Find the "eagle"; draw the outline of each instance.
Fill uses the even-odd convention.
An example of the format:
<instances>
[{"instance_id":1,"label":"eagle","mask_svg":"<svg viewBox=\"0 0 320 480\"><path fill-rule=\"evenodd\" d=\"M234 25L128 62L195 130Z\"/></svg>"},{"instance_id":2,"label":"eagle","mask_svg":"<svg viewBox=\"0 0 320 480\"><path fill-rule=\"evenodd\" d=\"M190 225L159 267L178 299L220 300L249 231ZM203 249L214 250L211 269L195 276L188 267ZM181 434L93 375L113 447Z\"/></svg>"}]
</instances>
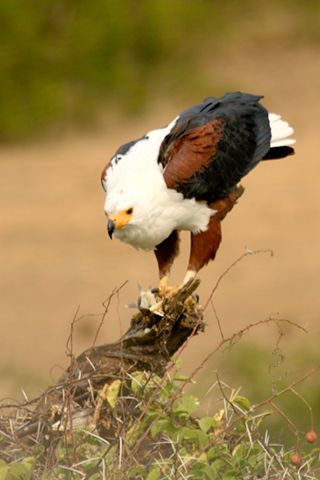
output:
<instances>
[{"instance_id":1,"label":"eagle","mask_svg":"<svg viewBox=\"0 0 320 480\"><path fill-rule=\"evenodd\" d=\"M139 139L122 145L104 168L101 177L102 185L106 193L104 209L107 221L108 234L139 249L153 250L157 260L160 280L159 289L166 291L171 266L179 251L179 232L185 230L191 232L191 245L189 261L183 284L194 278L201 268L214 258L221 241L221 222L243 192L243 188L237 183L261 161L286 157L294 153L292 146L296 141L290 137L293 133L293 128L278 115L269 112L259 103L262 96L238 92L226 93L222 98L210 97L183 112L165 127L150 131Z\"/></svg>"}]
</instances>

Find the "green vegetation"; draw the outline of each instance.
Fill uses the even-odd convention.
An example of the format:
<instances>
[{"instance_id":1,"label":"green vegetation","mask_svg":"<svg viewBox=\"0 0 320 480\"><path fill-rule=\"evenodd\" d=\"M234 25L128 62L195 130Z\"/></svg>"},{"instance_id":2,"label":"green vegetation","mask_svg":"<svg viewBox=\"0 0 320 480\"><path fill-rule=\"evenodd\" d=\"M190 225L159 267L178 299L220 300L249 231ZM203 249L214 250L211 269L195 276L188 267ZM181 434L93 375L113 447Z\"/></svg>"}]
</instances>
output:
<instances>
[{"instance_id":1,"label":"green vegetation","mask_svg":"<svg viewBox=\"0 0 320 480\"><path fill-rule=\"evenodd\" d=\"M279 346L271 348L245 340L233 346L232 351L221 353L212 364L206 367L209 371L217 369L224 372L224 380L230 384L237 382L250 398L258 402L262 401L273 392L279 392L289 384L294 382L312 369L316 364L315 360L316 354L313 348L304 344L299 347L281 349ZM294 423L300 432L307 432L309 423L309 410L302 400L290 391L278 398L278 405ZM315 424L319 424L320 414L320 395L319 382L315 379L299 385L298 391L308 402L312 407ZM265 419L265 424L271 436L275 437L286 446L291 445L294 434L290 429L284 428L283 418L277 415L273 415ZM205 389L210 388L204 375L200 379L197 391L205 395ZM193 387L189 390L193 393Z\"/></svg>"},{"instance_id":2,"label":"green vegetation","mask_svg":"<svg viewBox=\"0 0 320 480\"><path fill-rule=\"evenodd\" d=\"M301 2L297 0L274 2L256 2L252 0L201 0L197 2L182 0L142 0L135 2L128 0L96 0L92 3L81 0L2 0L0 6L0 140L12 141L29 137L42 132L49 126L66 124L76 121L91 123L96 114L107 109L107 105L135 113L140 111L150 102L156 90L170 98L183 90L183 94L196 88L201 94L208 82L201 66L208 61L214 65L214 58L223 43L231 42L240 36L250 37L250 32L260 30L267 39L268 29L263 30L263 24L266 11L276 19L279 12L285 12L282 16L290 26L290 39L295 41L299 38L315 39L319 37L318 2ZM220 86L222 81L217 71L215 78L216 85L209 84L218 93L222 93ZM279 28L288 36L288 30L281 24Z\"/></svg>"},{"instance_id":3,"label":"green vegetation","mask_svg":"<svg viewBox=\"0 0 320 480\"><path fill-rule=\"evenodd\" d=\"M61 433L61 441L52 448L52 444L21 447L21 441L7 449L3 448L0 463L0 480L7 480L39 478L44 480L57 479L128 479L147 480L174 479L210 480L227 479L252 480L260 478L287 479L316 479L319 472L319 448L314 448L307 454L300 453L295 445L287 451L264 431L264 419L272 413L271 403L267 402L262 409L250 404L249 400L234 390L226 388L220 381L212 394L221 398L216 411L212 416L196 416L200 403L197 397L183 394L183 387L190 381L177 373L171 378L167 375L165 379L142 372L135 372L129 381L115 380L104 393L104 402L112 416L119 421L119 430L107 439L103 434L103 428L108 422L106 416L96 428L90 425L76 428L72 434ZM5 444L5 437L0 437L1 444Z\"/></svg>"}]
</instances>

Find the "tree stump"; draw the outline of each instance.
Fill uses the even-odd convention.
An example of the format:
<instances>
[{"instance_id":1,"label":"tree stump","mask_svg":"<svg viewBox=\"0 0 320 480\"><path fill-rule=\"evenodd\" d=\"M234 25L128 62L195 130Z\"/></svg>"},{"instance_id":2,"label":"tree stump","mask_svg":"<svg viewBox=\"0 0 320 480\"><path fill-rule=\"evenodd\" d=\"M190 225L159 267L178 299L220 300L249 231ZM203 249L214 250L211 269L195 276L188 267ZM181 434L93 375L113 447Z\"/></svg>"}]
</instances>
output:
<instances>
[{"instance_id":1,"label":"tree stump","mask_svg":"<svg viewBox=\"0 0 320 480\"><path fill-rule=\"evenodd\" d=\"M95 425L105 438L114 438L120 428L119 419L121 412L115 411L106 400L108 389L120 386L116 381L121 381L121 411L133 411L135 406L131 399L126 401L126 382L131 381L134 372L141 371L163 376L172 357L192 333L196 334L204 330L203 316L195 292L200 282L198 279L190 281L169 298L163 298L160 311L140 304L138 312L132 317L130 328L118 341L90 348L71 360L71 365L56 385L48 388L41 396L34 410L26 415L22 422L17 423L14 435L22 441L52 444L53 440L77 427L85 425Z\"/></svg>"}]
</instances>

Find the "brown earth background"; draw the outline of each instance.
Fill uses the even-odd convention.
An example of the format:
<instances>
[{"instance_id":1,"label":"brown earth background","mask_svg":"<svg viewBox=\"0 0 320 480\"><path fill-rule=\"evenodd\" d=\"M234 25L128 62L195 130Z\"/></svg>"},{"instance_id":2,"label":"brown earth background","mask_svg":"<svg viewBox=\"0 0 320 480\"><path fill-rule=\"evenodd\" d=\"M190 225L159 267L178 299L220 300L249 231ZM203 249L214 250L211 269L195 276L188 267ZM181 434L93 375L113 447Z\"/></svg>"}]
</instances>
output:
<instances>
[{"instance_id":1,"label":"brown earth background","mask_svg":"<svg viewBox=\"0 0 320 480\"><path fill-rule=\"evenodd\" d=\"M69 131L58 138L54 137L27 144L8 145L0 147L0 193L1 215L0 287L1 297L0 320L2 336L0 356L0 392L2 396L22 396L18 392L22 386L30 396L38 394L43 387L57 379L68 362L65 351L72 320L78 310L74 339L74 352L78 353L91 345L103 310L102 303L116 286L129 281L113 301L98 338L98 343L107 343L117 339L127 328L131 312L124 305L136 300L138 292L137 281L145 287L157 284L157 267L152 253L141 252L108 237L103 210L104 195L99 178L105 163L120 144L140 136L149 130L166 124L180 111L201 100L195 91L189 103L165 101L160 92L154 92L154 104L137 120L108 112L94 131ZM214 59L214 69L207 54L203 61L203 72L214 82L214 72L218 71L237 89L266 96L262 103L271 111L281 114L295 129L296 155L283 160L261 164L241 182L246 192L223 224L223 241L216 260L201 272L200 298L203 304L219 276L246 249L272 249L274 257L264 254L247 257L226 276L213 297L226 336L252 322L275 314L303 325L310 333L306 336L289 327L285 341L287 345L302 345L313 354L314 364L318 363L319 319L320 222L319 159L320 46L300 43L293 48L283 47L275 41L267 46L246 41L224 48ZM184 370L188 371L214 348L220 338L216 321L210 308L206 314L207 328L206 333L194 338L183 355ZM250 339L257 344L275 346L276 328L264 327L251 334ZM187 260L189 238L184 234L182 253L173 270L172 283L178 283L183 276ZM207 96L217 94L213 88L207 90ZM213 366L206 373L213 378Z\"/></svg>"}]
</instances>

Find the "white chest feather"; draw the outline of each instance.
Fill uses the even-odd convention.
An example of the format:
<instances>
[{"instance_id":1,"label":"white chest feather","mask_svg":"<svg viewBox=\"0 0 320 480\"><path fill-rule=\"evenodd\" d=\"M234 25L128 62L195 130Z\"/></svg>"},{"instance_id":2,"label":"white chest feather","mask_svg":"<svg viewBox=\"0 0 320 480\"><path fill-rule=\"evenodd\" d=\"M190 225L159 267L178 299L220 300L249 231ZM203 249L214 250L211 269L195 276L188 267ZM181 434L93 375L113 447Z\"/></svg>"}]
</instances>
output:
<instances>
[{"instance_id":1,"label":"white chest feather","mask_svg":"<svg viewBox=\"0 0 320 480\"><path fill-rule=\"evenodd\" d=\"M149 191L149 196L145 194L145 205L149 208L144 213L143 217L138 218L138 214L130 223L115 232L115 237L137 248L148 249L153 249L170 235L173 230L189 230L195 233L206 230L210 217L214 212L208 208L205 204L200 204L193 200L189 200L183 199L183 196L173 190L168 190L165 186L165 189Z\"/></svg>"}]
</instances>

